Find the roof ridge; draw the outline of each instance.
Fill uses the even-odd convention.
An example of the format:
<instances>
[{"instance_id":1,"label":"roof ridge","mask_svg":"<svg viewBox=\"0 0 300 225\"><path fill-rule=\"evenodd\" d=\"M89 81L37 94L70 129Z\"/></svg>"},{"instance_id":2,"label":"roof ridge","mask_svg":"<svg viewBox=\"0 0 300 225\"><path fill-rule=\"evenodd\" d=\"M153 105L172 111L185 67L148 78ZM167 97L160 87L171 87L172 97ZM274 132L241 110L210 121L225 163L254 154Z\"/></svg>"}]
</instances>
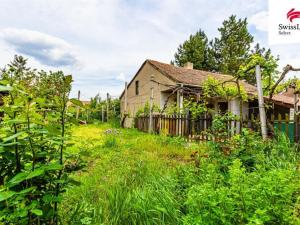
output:
<instances>
[{"instance_id":1,"label":"roof ridge","mask_svg":"<svg viewBox=\"0 0 300 225\"><path fill-rule=\"evenodd\" d=\"M176 69L189 71L193 70L191 71L197 71L206 73L210 73L218 75L233 77L233 75L228 74L224 74L216 71L216 72L209 71L205 70L194 69L193 67L193 69L189 69L184 67L174 65L159 61L151 59L146 59L146 61L152 63L150 64L155 63L163 64L167 66L174 67Z\"/></svg>"}]
</instances>

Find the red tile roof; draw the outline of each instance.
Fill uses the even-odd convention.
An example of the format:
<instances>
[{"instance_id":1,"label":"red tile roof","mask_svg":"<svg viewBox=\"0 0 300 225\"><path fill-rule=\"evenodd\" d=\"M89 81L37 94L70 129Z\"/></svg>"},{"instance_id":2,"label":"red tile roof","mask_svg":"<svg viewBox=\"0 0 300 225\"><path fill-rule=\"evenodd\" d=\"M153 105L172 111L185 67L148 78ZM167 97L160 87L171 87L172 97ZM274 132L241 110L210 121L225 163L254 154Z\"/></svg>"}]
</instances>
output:
<instances>
[{"instance_id":1,"label":"red tile roof","mask_svg":"<svg viewBox=\"0 0 300 225\"><path fill-rule=\"evenodd\" d=\"M193 69L189 69L182 67L178 67L173 65L160 62L153 60L148 59L144 62L130 82L128 86L130 86L132 82L139 73L146 63L148 63L152 66L170 79L177 83L183 83L181 84L196 86L201 87L205 81L206 80L210 77L220 80L221 82L225 81L230 80L234 77L232 76L219 73L205 71ZM256 95L257 91L256 87L250 84L249 84L245 81L240 81L241 86L243 86L248 94L252 95ZM124 92L125 91L123 91L120 97L120 98L123 96Z\"/></svg>"},{"instance_id":2,"label":"red tile roof","mask_svg":"<svg viewBox=\"0 0 300 225\"><path fill-rule=\"evenodd\" d=\"M147 60L150 64L162 73L171 79L178 83L183 83L183 84L200 86L210 77L214 78L221 81L221 82L229 80L231 80L234 76L211 72L200 70L192 69L188 69L183 67L179 67L172 65L164 63L159 62L154 60ZM256 94L256 87L244 81L240 81L241 86L243 86L249 95L250 94Z\"/></svg>"},{"instance_id":3,"label":"red tile roof","mask_svg":"<svg viewBox=\"0 0 300 225\"><path fill-rule=\"evenodd\" d=\"M294 103L294 90L292 88L288 88L286 91L279 93L275 95L274 96L273 94L272 101L285 104L292 105L293 107Z\"/></svg>"}]
</instances>

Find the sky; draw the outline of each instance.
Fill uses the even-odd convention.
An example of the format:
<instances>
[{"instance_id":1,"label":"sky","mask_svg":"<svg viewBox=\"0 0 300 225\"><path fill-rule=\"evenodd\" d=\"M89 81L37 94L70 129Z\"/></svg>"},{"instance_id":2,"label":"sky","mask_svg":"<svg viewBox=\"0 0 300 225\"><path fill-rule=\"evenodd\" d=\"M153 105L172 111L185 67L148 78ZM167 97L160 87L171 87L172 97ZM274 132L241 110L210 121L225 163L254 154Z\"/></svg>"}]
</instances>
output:
<instances>
[{"instance_id":1,"label":"sky","mask_svg":"<svg viewBox=\"0 0 300 225\"><path fill-rule=\"evenodd\" d=\"M33 68L56 71L61 70L68 74L72 74L74 81L71 96L75 97L80 89L82 99L86 100L98 94L104 97L108 91L112 97L118 97L123 90L125 81L130 81L143 62L147 59L152 59L168 63L173 59L178 45L199 29L204 30L209 39L219 36L217 29L222 25L223 20L234 14L241 18L248 17L249 29L255 40L265 47L270 47L274 55L280 55L280 69L288 63L296 67L300 67L300 44L269 46L267 42L268 36L267 31L268 27L267 16L268 5L266 0L148 0L19 0L0 0L1 5L0 24L0 67L3 67L12 60L15 54L24 55L28 60L29 66ZM300 77L300 73L295 75Z\"/></svg>"}]
</instances>

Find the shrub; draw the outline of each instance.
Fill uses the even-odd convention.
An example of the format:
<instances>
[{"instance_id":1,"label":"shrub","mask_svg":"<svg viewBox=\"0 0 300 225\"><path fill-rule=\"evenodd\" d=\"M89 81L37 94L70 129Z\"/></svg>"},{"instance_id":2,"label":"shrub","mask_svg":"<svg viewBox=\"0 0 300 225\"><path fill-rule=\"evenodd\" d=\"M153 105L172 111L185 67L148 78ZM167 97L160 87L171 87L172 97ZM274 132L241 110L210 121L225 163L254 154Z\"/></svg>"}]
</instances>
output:
<instances>
[{"instance_id":1,"label":"shrub","mask_svg":"<svg viewBox=\"0 0 300 225\"><path fill-rule=\"evenodd\" d=\"M70 125L69 114L67 114L67 107L68 97L71 89L72 75L65 76L62 72L48 73L42 71L38 73L34 70L26 68L26 61L21 57L16 56L14 62L7 67L3 72L1 76L1 89L8 92L8 96L4 99L4 103L0 109L5 115L0 125L0 223L11 224L53 224L58 222L58 205L62 198L62 193L70 182L66 168L65 159L67 158L64 153L68 140L68 128Z\"/></svg>"},{"instance_id":2,"label":"shrub","mask_svg":"<svg viewBox=\"0 0 300 225\"><path fill-rule=\"evenodd\" d=\"M205 178L202 183L194 185L189 191L186 203L188 214L184 217L185 224L297 224L298 219L293 216L296 199L295 195L299 189L299 174L294 170L279 169L267 171L260 169L250 173L243 167L241 161L237 159L233 161L228 172L228 177L219 178L215 176L206 175L202 173ZM206 172L214 174L216 171L212 165L211 170Z\"/></svg>"}]
</instances>

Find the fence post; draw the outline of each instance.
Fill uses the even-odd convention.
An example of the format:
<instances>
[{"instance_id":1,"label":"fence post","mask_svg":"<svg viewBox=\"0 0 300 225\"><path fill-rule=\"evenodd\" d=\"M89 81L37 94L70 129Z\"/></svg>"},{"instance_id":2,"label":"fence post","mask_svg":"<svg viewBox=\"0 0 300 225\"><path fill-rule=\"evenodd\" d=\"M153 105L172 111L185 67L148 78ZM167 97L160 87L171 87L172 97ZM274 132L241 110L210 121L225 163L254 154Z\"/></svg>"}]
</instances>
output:
<instances>
[{"instance_id":1,"label":"fence post","mask_svg":"<svg viewBox=\"0 0 300 225\"><path fill-rule=\"evenodd\" d=\"M151 86L150 90L151 88L150 104L149 120L149 132L150 134L153 130L153 108L154 92L154 75L151 75Z\"/></svg>"},{"instance_id":2,"label":"fence post","mask_svg":"<svg viewBox=\"0 0 300 225\"><path fill-rule=\"evenodd\" d=\"M282 118L281 114L278 114L278 131L280 131L281 133L282 129L282 124L281 121L282 123Z\"/></svg>"},{"instance_id":3,"label":"fence post","mask_svg":"<svg viewBox=\"0 0 300 225\"><path fill-rule=\"evenodd\" d=\"M101 106L102 122L104 122L104 105Z\"/></svg>"},{"instance_id":4,"label":"fence post","mask_svg":"<svg viewBox=\"0 0 300 225\"><path fill-rule=\"evenodd\" d=\"M271 114L271 126L273 129L274 130L271 129L272 132L275 131L275 121L274 123L275 119L275 115L273 114ZM272 136L274 135L273 133Z\"/></svg>"},{"instance_id":5,"label":"fence post","mask_svg":"<svg viewBox=\"0 0 300 225\"><path fill-rule=\"evenodd\" d=\"M298 120L298 94L299 93L294 93L294 139L295 143L298 143L299 139L299 135ZM295 92L295 88L294 87L294 92Z\"/></svg>"},{"instance_id":6,"label":"fence post","mask_svg":"<svg viewBox=\"0 0 300 225\"><path fill-rule=\"evenodd\" d=\"M106 104L107 102L106 109L107 113L106 118L107 122L109 119L109 93L107 93Z\"/></svg>"},{"instance_id":7,"label":"fence post","mask_svg":"<svg viewBox=\"0 0 300 225\"><path fill-rule=\"evenodd\" d=\"M76 119L80 118L79 117L79 114L80 108L81 107L77 106ZM80 100L80 90L78 90L78 100Z\"/></svg>"},{"instance_id":8,"label":"fence post","mask_svg":"<svg viewBox=\"0 0 300 225\"><path fill-rule=\"evenodd\" d=\"M294 119L295 133L295 143L298 143L299 141L299 119L298 114L296 117L296 114Z\"/></svg>"},{"instance_id":9,"label":"fence post","mask_svg":"<svg viewBox=\"0 0 300 225\"><path fill-rule=\"evenodd\" d=\"M287 114L285 114L285 132L287 137L289 138L290 137L289 134L289 115Z\"/></svg>"}]
</instances>

